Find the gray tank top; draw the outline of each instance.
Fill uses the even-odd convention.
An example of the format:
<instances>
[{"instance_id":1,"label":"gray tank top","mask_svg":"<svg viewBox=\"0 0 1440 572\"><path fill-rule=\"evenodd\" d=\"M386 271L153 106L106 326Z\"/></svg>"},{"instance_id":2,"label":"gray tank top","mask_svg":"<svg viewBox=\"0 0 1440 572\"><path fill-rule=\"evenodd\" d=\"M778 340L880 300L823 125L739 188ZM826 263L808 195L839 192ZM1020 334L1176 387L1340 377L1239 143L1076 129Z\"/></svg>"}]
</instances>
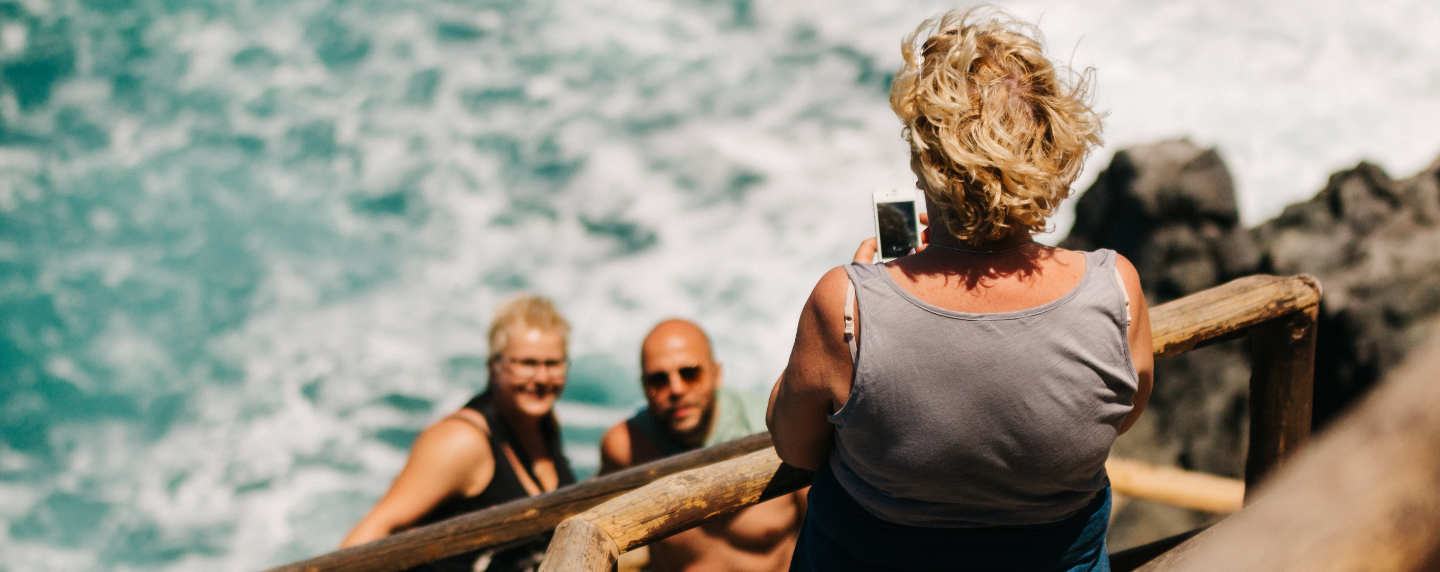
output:
<instances>
[{"instance_id":1,"label":"gray tank top","mask_svg":"<svg viewBox=\"0 0 1440 572\"><path fill-rule=\"evenodd\" d=\"M1087 268L1079 284L1061 298L1034 308L1011 312L977 314L950 311L919 300L896 283L882 265L852 265L845 268L855 288L860 327L854 376L848 402L829 418L836 430L830 465L839 483L857 502L881 519L908 526L945 527L1040 524L1059 521L1085 506L1109 482L1103 467L1124 416L1131 410L1137 381L1127 342L1128 321L1125 296L1115 278L1113 250L1086 252Z\"/></svg>"}]
</instances>

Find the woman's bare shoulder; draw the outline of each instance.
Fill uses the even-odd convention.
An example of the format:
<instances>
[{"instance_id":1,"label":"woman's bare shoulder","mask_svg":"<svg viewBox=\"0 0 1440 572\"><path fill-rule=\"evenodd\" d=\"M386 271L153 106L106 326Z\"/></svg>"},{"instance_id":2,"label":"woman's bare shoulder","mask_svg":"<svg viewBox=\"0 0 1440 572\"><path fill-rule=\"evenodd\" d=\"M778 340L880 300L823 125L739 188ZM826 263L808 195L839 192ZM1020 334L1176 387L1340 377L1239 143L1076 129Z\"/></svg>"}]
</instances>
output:
<instances>
[{"instance_id":1,"label":"woman's bare shoulder","mask_svg":"<svg viewBox=\"0 0 1440 572\"><path fill-rule=\"evenodd\" d=\"M464 409L437 422L425 430L418 436L412 451L412 456L445 456L462 465L488 458L492 455L488 437L488 427L482 415Z\"/></svg>"},{"instance_id":2,"label":"woman's bare shoulder","mask_svg":"<svg viewBox=\"0 0 1440 572\"><path fill-rule=\"evenodd\" d=\"M844 299L850 279L843 266L837 266L826 272L817 283L811 295L810 302L818 305L820 309L832 312L838 316L842 314L840 305L844 304Z\"/></svg>"},{"instance_id":3,"label":"woman's bare shoulder","mask_svg":"<svg viewBox=\"0 0 1440 572\"><path fill-rule=\"evenodd\" d=\"M1054 246L1041 245L1043 252L1041 258L1056 264L1060 264L1069 267L1075 267L1084 268L1088 263L1088 252L1084 251L1072 250Z\"/></svg>"}]
</instances>

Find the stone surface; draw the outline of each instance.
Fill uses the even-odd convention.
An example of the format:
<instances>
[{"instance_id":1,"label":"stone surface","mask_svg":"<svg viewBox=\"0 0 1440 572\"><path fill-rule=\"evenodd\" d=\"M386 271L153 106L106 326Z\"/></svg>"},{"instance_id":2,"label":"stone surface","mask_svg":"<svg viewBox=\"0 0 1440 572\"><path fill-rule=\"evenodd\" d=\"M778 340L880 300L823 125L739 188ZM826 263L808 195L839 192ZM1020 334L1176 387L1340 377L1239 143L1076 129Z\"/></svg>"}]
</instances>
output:
<instances>
[{"instance_id":1,"label":"stone surface","mask_svg":"<svg viewBox=\"0 0 1440 572\"><path fill-rule=\"evenodd\" d=\"M1079 249L1112 248L1133 261L1151 304L1159 304L1251 273L1313 274L1324 286L1316 365L1315 426L1321 428L1370 387L1410 349L1436 332L1440 323L1440 160L1415 176L1397 182L1368 162L1335 174L1315 198L1287 207L1281 215L1251 230L1240 225L1231 178L1218 152L1176 139L1121 150L1078 201L1075 224L1062 246ZM1117 455L1241 478L1248 430L1248 362L1244 342L1230 342L1156 363L1156 387L1147 413L1135 429L1115 444ZM1118 549L1177 533L1212 520L1211 516L1137 501L1117 504L1110 548Z\"/></svg>"}]
</instances>

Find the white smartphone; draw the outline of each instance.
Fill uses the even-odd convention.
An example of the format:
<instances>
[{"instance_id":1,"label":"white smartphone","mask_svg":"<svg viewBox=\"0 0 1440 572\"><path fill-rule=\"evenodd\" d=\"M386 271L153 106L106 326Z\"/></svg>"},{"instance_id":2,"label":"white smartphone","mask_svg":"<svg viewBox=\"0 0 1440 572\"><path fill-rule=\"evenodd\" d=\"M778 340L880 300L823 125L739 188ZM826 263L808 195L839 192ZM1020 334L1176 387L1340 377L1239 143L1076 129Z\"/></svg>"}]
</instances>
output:
<instances>
[{"instance_id":1,"label":"white smartphone","mask_svg":"<svg viewBox=\"0 0 1440 572\"><path fill-rule=\"evenodd\" d=\"M885 262L907 255L919 246L920 229L916 201L916 189L881 189L874 190L872 198L875 226L875 234L877 241L876 262Z\"/></svg>"}]
</instances>

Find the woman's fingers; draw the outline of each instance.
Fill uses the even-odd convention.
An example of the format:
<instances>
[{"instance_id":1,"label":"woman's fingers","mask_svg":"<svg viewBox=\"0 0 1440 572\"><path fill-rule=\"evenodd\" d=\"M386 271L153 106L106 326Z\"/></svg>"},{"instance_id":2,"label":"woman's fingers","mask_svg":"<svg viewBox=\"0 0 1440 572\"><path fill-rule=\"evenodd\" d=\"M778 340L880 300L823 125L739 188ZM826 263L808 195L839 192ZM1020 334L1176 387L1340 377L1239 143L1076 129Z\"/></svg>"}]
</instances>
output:
<instances>
[{"instance_id":1,"label":"woman's fingers","mask_svg":"<svg viewBox=\"0 0 1440 572\"><path fill-rule=\"evenodd\" d=\"M923 251L928 245L930 238L930 233L928 212L923 212L918 215L920 223L926 227L921 230L919 244L915 250L916 252Z\"/></svg>"},{"instance_id":2,"label":"woman's fingers","mask_svg":"<svg viewBox=\"0 0 1440 572\"><path fill-rule=\"evenodd\" d=\"M863 240L860 244L854 256L853 261L857 263L865 264L869 264L873 263L875 254L877 249L877 241L874 237Z\"/></svg>"}]
</instances>

